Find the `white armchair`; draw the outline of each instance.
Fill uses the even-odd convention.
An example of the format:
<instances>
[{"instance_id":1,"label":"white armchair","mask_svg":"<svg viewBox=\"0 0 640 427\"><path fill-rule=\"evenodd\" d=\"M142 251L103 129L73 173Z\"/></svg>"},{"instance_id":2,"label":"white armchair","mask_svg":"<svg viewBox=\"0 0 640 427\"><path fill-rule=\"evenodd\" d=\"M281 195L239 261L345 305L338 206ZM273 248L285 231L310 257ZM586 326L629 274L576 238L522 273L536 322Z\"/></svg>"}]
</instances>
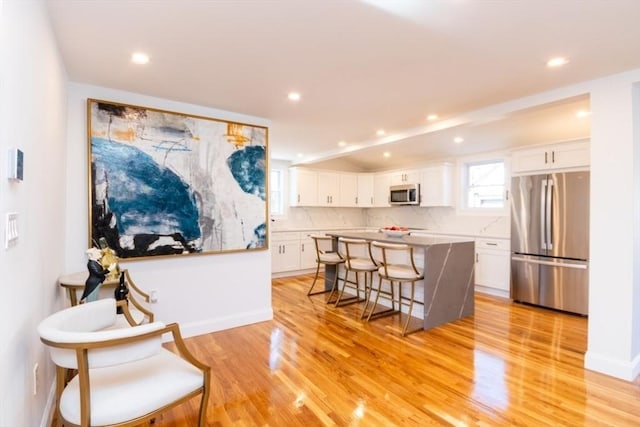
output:
<instances>
[{"instance_id":1,"label":"white armchair","mask_svg":"<svg viewBox=\"0 0 640 427\"><path fill-rule=\"evenodd\" d=\"M58 424L82 426L133 426L153 419L160 413L193 397L201 394L198 425L204 427L210 380L210 368L195 359L184 344L177 324L157 322L124 328L109 329L117 322L116 306L122 307L127 318L131 318L126 303L107 298L69 308L53 314L39 323L38 330L42 342L50 348L51 359L56 366L56 412ZM171 333L179 353L175 354L162 346L162 335L166 333ZM77 370L77 374L67 383L66 374L68 369Z\"/></svg>"}]
</instances>

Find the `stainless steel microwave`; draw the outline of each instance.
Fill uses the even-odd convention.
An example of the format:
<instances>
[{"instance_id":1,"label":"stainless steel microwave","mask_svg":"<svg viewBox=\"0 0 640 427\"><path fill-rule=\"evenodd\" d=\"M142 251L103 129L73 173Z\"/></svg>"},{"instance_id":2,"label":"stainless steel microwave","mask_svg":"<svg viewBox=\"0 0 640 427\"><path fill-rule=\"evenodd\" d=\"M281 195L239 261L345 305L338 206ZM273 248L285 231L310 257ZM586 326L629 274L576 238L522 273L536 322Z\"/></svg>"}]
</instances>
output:
<instances>
[{"instance_id":1,"label":"stainless steel microwave","mask_svg":"<svg viewBox=\"0 0 640 427\"><path fill-rule=\"evenodd\" d=\"M389 201L391 205L418 205L420 202L420 184L409 184L407 185L398 185L390 187L390 192Z\"/></svg>"}]
</instances>

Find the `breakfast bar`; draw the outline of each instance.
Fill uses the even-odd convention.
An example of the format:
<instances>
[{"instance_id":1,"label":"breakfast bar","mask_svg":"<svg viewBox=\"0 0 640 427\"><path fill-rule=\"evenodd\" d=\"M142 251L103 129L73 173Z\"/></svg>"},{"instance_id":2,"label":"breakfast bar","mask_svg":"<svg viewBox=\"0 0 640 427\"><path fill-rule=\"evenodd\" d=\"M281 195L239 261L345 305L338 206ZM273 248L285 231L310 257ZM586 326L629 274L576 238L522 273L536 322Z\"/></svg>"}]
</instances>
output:
<instances>
[{"instance_id":1,"label":"breakfast bar","mask_svg":"<svg viewBox=\"0 0 640 427\"><path fill-rule=\"evenodd\" d=\"M402 243L414 247L415 258L423 254L423 262L418 267L424 269L424 280L422 284L424 308L423 326L425 330L474 314L474 266L475 242L470 240L451 238L413 236L408 234L397 237L390 237L382 232L333 232L327 234L335 238L335 248L339 237L391 243ZM336 266L326 266L325 275L325 289L331 289L336 272Z\"/></svg>"}]
</instances>

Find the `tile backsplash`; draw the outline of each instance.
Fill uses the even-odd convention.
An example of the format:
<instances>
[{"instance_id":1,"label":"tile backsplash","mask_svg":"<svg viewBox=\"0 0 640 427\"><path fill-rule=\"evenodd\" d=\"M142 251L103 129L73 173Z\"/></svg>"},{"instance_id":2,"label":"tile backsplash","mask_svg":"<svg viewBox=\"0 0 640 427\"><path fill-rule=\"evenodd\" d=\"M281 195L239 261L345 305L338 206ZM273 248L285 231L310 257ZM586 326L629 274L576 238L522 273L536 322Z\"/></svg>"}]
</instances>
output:
<instances>
[{"instance_id":1,"label":"tile backsplash","mask_svg":"<svg viewBox=\"0 0 640 427\"><path fill-rule=\"evenodd\" d=\"M351 228L368 227L382 227L386 225L399 225L424 229L440 233L447 233L480 236L503 237L508 239L510 231L510 222L508 216L487 216L459 215L454 208L427 208L411 206L361 209L355 208L327 208L319 207L307 208L301 207L289 209L287 219L275 219L271 224L271 231L281 231L311 229Z\"/></svg>"}]
</instances>

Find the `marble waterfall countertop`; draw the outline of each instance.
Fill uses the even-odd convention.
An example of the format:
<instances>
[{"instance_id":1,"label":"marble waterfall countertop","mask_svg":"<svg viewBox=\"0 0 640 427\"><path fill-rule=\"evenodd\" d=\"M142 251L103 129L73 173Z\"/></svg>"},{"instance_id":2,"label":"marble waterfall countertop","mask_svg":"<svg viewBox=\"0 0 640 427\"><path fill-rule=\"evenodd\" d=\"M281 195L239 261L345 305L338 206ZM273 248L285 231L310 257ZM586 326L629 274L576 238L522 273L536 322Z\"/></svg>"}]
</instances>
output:
<instances>
[{"instance_id":1,"label":"marble waterfall countertop","mask_svg":"<svg viewBox=\"0 0 640 427\"><path fill-rule=\"evenodd\" d=\"M473 238L429 237L422 237L407 235L400 237L388 237L384 232L353 232L345 231L328 233L335 238L342 237L394 243L404 243L424 250L423 266L418 266L424 270L424 277L422 290L423 294L421 299L424 303L423 329L429 329L445 323L454 321L474 314L474 291L475 243ZM335 266L325 265L325 289L331 289L334 277L337 272Z\"/></svg>"},{"instance_id":2,"label":"marble waterfall countertop","mask_svg":"<svg viewBox=\"0 0 640 427\"><path fill-rule=\"evenodd\" d=\"M398 237L387 236L383 231L371 232L332 231L327 233L328 235L336 237L343 237L361 239L372 241L376 241L388 243L404 243L412 246L423 247L439 244L444 244L466 242L473 242L475 238L469 237L462 237L436 236L430 237L413 235L409 234Z\"/></svg>"}]
</instances>

